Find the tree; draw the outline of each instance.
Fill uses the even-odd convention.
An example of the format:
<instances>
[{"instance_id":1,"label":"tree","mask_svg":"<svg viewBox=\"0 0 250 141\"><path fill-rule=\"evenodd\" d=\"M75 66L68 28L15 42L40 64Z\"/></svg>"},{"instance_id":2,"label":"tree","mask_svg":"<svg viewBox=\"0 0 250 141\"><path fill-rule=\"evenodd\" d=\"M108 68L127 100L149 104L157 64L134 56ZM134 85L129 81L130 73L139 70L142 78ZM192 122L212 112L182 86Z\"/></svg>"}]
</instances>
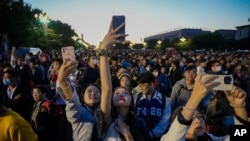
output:
<instances>
[{"instance_id":1,"label":"tree","mask_svg":"<svg viewBox=\"0 0 250 141\"><path fill-rule=\"evenodd\" d=\"M157 43L157 39L151 39L147 41L146 40L147 48L148 49L155 49L155 47Z\"/></svg>"},{"instance_id":2,"label":"tree","mask_svg":"<svg viewBox=\"0 0 250 141\"><path fill-rule=\"evenodd\" d=\"M133 45L133 49L140 49L144 48L144 45L140 43L135 44Z\"/></svg>"},{"instance_id":3,"label":"tree","mask_svg":"<svg viewBox=\"0 0 250 141\"><path fill-rule=\"evenodd\" d=\"M204 48L208 50L210 49L219 50L217 49L222 49L222 45L224 41L224 39L221 35L220 33L216 32L212 33L210 33L202 35L199 35L192 38L191 42L191 46L195 48L193 49L202 49Z\"/></svg>"},{"instance_id":4,"label":"tree","mask_svg":"<svg viewBox=\"0 0 250 141\"><path fill-rule=\"evenodd\" d=\"M72 36L76 35L75 31L71 29L71 26L67 24L60 21L56 21L52 20L49 22L48 29L48 34L47 38L43 33L42 24L39 20L35 19L34 15L37 14L42 13L42 10L38 9L32 9L30 5L24 3L23 0L15 1L17 0L0 0L0 16L1 20L0 25L0 34L4 33L8 34L10 46L14 46L19 47L19 46L32 47L32 46L39 47L43 49L52 49L50 48L58 49L63 46L75 45L75 41L72 38Z\"/></svg>"},{"instance_id":5,"label":"tree","mask_svg":"<svg viewBox=\"0 0 250 141\"><path fill-rule=\"evenodd\" d=\"M169 46L177 48L177 44L181 41L180 40L179 38L175 38L172 40L171 41L169 44Z\"/></svg>"},{"instance_id":6,"label":"tree","mask_svg":"<svg viewBox=\"0 0 250 141\"><path fill-rule=\"evenodd\" d=\"M170 43L169 39L164 39L166 40L163 40L161 44L161 48L159 49L164 50L168 47L169 47Z\"/></svg>"},{"instance_id":7,"label":"tree","mask_svg":"<svg viewBox=\"0 0 250 141\"><path fill-rule=\"evenodd\" d=\"M18 46L27 45L28 42L29 44L29 40L26 40L31 38L33 30L32 21L33 16L30 11L31 11L31 7L28 5L23 3L23 0L16 1L14 0L5 0L0 2L0 11L1 15L0 18L2 19L0 25L1 29L1 33L2 32L8 33L9 37L10 45Z\"/></svg>"}]
</instances>

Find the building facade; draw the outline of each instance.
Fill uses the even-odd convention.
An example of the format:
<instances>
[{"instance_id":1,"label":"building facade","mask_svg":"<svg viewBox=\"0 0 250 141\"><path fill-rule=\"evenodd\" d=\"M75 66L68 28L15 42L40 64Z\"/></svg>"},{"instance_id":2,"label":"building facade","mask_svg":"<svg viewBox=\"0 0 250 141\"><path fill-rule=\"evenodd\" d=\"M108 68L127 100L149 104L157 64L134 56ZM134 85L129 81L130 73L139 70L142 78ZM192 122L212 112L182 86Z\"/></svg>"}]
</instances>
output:
<instances>
[{"instance_id":1,"label":"building facade","mask_svg":"<svg viewBox=\"0 0 250 141\"><path fill-rule=\"evenodd\" d=\"M250 38L250 25L244 25L242 26L238 26L237 25L236 30L237 28L235 36L235 40L240 40L246 38Z\"/></svg>"},{"instance_id":2,"label":"building facade","mask_svg":"<svg viewBox=\"0 0 250 141\"><path fill-rule=\"evenodd\" d=\"M225 40L234 39L236 34L236 30L231 30L223 29L219 29L221 30L216 30L213 32L219 32L222 36L222 38L223 36Z\"/></svg>"},{"instance_id":3,"label":"building facade","mask_svg":"<svg viewBox=\"0 0 250 141\"><path fill-rule=\"evenodd\" d=\"M183 28L185 29L181 29L173 31L162 33L150 36L144 38L144 41L147 41L152 39L163 40L161 41L168 39L170 41L171 41L176 38L193 38L193 37L198 35L207 34L211 32L209 31L204 31L201 29L195 29Z\"/></svg>"}]
</instances>

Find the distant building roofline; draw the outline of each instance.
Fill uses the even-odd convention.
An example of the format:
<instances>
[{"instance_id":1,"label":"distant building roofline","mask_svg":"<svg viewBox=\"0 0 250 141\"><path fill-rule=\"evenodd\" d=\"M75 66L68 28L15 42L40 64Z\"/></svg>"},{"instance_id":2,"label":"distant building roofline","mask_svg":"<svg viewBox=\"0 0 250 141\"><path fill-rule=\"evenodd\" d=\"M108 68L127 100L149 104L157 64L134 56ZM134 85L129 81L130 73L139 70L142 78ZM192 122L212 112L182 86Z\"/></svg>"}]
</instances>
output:
<instances>
[{"instance_id":1,"label":"distant building roofline","mask_svg":"<svg viewBox=\"0 0 250 141\"><path fill-rule=\"evenodd\" d=\"M218 30L214 30L217 31L236 31L236 29L216 29Z\"/></svg>"},{"instance_id":2,"label":"distant building roofline","mask_svg":"<svg viewBox=\"0 0 250 141\"><path fill-rule=\"evenodd\" d=\"M236 26L236 28L249 27L250 27L250 24L246 25L238 26Z\"/></svg>"}]
</instances>

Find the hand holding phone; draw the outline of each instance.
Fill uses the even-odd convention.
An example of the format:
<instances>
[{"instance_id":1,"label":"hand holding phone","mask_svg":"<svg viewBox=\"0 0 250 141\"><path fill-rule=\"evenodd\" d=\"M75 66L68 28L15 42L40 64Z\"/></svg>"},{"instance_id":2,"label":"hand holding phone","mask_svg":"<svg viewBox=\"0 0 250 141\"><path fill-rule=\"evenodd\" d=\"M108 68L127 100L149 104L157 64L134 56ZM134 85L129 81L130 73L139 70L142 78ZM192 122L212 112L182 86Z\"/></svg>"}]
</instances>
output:
<instances>
[{"instance_id":1,"label":"hand holding phone","mask_svg":"<svg viewBox=\"0 0 250 141\"><path fill-rule=\"evenodd\" d=\"M68 46L66 47L62 47L61 50L62 55L62 59L65 60L75 61L76 60L75 55L74 47L72 46Z\"/></svg>"},{"instance_id":2,"label":"hand holding phone","mask_svg":"<svg viewBox=\"0 0 250 141\"><path fill-rule=\"evenodd\" d=\"M219 77L213 81L216 82L220 82L220 84L214 87L213 90L223 91L226 90L232 90L233 86L233 76L231 75L215 75ZM215 74L206 74L202 76L202 80L203 79L209 76L213 75Z\"/></svg>"},{"instance_id":3,"label":"hand holding phone","mask_svg":"<svg viewBox=\"0 0 250 141\"><path fill-rule=\"evenodd\" d=\"M112 18L112 28L114 29L121 25L121 24L125 23L125 16L123 15L114 15ZM125 34L125 25L116 33L119 34ZM125 40L125 36L118 39L121 41L122 42L126 41Z\"/></svg>"}]
</instances>

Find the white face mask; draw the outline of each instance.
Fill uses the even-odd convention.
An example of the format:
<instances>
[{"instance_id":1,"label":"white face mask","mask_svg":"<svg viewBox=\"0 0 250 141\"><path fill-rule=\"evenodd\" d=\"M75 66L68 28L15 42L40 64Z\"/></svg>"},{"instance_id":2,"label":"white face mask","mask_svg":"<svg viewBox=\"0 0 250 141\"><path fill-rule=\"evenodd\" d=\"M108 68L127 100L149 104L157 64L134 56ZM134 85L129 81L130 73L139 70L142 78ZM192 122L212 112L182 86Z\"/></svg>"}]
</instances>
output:
<instances>
[{"instance_id":1,"label":"white face mask","mask_svg":"<svg viewBox=\"0 0 250 141\"><path fill-rule=\"evenodd\" d=\"M216 69L217 73L218 72L222 70L222 67L221 66L217 66Z\"/></svg>"},{"instance_id":2,"label":"white face mask","mask_svg":"<svg viewBox=\"0 0 250 141\"><path fill-rule=\"evenodd\" d=\"M156 78L158 76L158 72L152 72L152 73Z\"/></svg>"},{"instance_id":3,"label":"white face mask","mask_svg":"<svg viewBox=\"0 0 250 141\"><path fill-rule=\"evenodd\" d=\"M96 59L94 59L94 64L97 65L98 64L98 60Z\"/></svg>"},{"instance_id":4,"label":"white face mask","mask_svg":"<svg viewBox=\"0 0 250 141\"><path fill-rule=\"evenodd\" d=\"M146 70L149 71L150 71L151 68L150 67L146 67Z\"/></svg>"}]
</instances>

